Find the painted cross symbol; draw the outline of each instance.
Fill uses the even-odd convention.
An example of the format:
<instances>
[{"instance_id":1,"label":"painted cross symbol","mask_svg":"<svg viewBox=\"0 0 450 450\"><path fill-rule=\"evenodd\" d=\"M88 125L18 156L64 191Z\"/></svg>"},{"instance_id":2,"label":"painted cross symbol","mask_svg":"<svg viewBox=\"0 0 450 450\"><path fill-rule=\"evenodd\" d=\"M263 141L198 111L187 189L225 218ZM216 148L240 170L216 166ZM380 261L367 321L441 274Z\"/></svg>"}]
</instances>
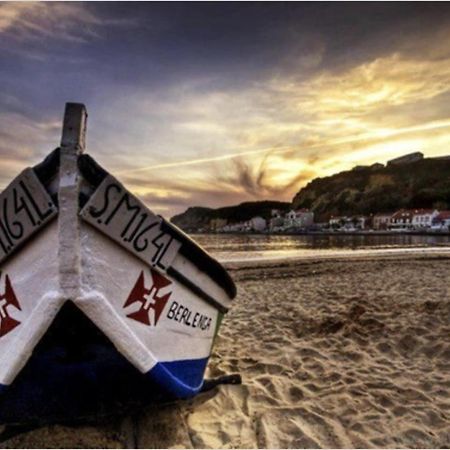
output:
<instances>
[{"instance_id":1,"label":"painted cross symbol","mask_svg":"<svg viewBox=\"0 0 450 450\"><path fill-rule=\"evenodd\" d=\"M137 280L124 305L124 309L137 302L141 302L141 307L136 311L126 315L130 318L149 326L156 326L160 316L172 292L167 293L164 295L159 295L160 290L170 285L171 281L153 269L150 269L153 283L149 290L145 286L144 271L142 271Z\"/></svg>"},{"instance_id":2,"label":"painted cross symbol","mask_svg":"<svg viewBox=\"0 0 450 450\"><path fill-rule=\"evenodd\" d=\"M20 324L20 322L11 317L8 312L7 308L11 305L21 311L21 308L13 289L8 274L5 277L5 291L3 295L0 295L0 338L5 335L11 331Z\"/></svg>"}]
</instances>

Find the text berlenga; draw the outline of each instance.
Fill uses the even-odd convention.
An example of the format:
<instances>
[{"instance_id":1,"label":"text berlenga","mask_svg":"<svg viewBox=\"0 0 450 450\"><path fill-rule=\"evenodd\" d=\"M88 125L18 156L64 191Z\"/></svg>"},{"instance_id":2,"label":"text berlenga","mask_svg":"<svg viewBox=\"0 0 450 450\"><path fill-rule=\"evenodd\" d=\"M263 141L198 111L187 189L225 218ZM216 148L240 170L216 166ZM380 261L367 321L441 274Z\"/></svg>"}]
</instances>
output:
<instances>
[{"instance_id":1,"label":"text berlenga","mask_svg":"<svg viewBox=\"0 0 450 450\"><path fill-rule=\"evenodd\" d=\"M211 317L193 311L187 307L175 301L174 300L171 304L167 314L167 318L181 323L187 326L194 328L199 328L203 331L209 330L211 325Z\"/></svg>"}]
</instances>

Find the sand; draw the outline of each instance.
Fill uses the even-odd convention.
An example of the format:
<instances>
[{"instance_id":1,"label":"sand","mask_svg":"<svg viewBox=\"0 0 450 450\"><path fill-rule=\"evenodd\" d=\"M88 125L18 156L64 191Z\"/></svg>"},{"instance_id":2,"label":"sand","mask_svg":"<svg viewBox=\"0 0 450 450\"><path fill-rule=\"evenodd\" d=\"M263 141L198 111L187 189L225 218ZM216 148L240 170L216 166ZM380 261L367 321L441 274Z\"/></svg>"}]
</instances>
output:
<instances>
[{"instance_id":1,"label":"sand","mask_svg":"<svg viewBox=\"0 0 450 450\"><path fill-rule=\"evenodd\" d=\"M236 373L242 374L243 384L239 386L222 386L191 401L149 409L136 415L112 422L81 427L51 426L19 435L0 444L4 447L120 447L219 448L380 447L450 447L450 258L445 256L408 256L363 259L234 264L229 268L238 285L239 294L232 309L224 321L208 369L208 376Z\"/></svg>"}]
</instances>

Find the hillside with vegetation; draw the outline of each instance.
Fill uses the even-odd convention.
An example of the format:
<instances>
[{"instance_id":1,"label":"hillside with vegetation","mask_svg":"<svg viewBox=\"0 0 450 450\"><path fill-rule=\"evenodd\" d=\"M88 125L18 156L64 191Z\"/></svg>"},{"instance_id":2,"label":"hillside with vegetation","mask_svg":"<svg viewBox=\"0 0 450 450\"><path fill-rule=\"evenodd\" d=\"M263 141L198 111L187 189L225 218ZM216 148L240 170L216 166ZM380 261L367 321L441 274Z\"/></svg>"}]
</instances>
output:
<instances>
[{"instance_id":1,"label":"hillside with vegetation","mask_svg":"<svg viewBox=\"0 0 450 450\"><path fill-rule=\"evenodd\" d=\"M365 215L378 212L392 212L401 208L427 208L448 209L450 205L450 159L426 158L419 161L406 164L384 166L380 164L364 167L359 167L327 177L315 179L309 183L296 194L292 203L293 208L308 208L314 211L316 221L326 221L332 216L361 214Z\"/></svg>"},{"instance_id":2,"label":"hillside with vegetation","mask_svg":"<svg viewBox=\"0 0 450 450\"><path fill-rule=\"evenodd\" d=\"M221 219L225 220L229 223L234 223L246 221L256 216L262 217L266 219L270 218L272 209L278 209L284 211L289 210L290 203L274 201L259 201L255 202L245 202L238 205L214 209L201 207L190 207L185 212L171 218L171 222L188 232L196 231L202 229L208 229L211 222L216 219Z\"/></svg>"}]
</instances>

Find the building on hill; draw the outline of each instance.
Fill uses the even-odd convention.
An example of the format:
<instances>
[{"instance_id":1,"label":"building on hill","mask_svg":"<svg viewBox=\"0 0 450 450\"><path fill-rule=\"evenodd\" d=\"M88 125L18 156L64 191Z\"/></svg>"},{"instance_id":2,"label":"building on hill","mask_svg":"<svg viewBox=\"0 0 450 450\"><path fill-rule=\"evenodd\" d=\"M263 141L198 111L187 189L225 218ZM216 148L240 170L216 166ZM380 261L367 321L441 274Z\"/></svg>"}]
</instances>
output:
<instances>
[{"instance_id":1,"label":"building on hill","mask_svg":"<svg viewBox=\"0 0 450 450\"><path fill-rule=\"evenodd\" d=\"M423 153L419 152L414 152L388 161L386 166L391 166L407 164L419 161L424 159L424 157Z\"/></svg>"}]
</instances>

